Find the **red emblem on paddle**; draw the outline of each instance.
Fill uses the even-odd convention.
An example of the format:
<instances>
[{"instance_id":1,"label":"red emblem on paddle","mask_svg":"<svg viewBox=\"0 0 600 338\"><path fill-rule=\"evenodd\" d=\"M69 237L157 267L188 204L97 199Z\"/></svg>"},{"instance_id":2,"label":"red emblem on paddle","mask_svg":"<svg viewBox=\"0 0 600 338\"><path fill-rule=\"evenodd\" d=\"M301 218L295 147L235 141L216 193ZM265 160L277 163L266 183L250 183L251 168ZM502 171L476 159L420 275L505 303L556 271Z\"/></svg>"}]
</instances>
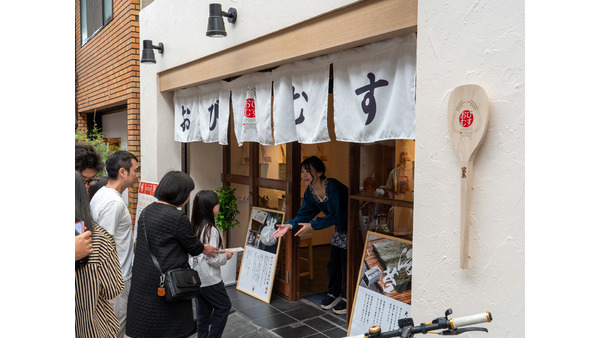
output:
<instances>
[{"instance_id":1,"label":"red emblem on paddle","mask_svg":"<svg viewBox=\"0 0 600 338\"><path fill-rule=\"evenodd\" d=\"M473 122L473 117L474 119L472 112L469 110L465 110L460 114L459 119L459 121L462 127L470 127Z\"/></svg>"},{"instance_id":2,"label":"red emblem on paddle","mask_svg":"<svg viewBox=\"0 0 600 338\"><path fill-rule=\"evenodd\" d=\"M253 98L247 98L246 101L246 103L244 111L244 116L250 118L255 118L255 102Z\"/></svg>"}]
</instances>

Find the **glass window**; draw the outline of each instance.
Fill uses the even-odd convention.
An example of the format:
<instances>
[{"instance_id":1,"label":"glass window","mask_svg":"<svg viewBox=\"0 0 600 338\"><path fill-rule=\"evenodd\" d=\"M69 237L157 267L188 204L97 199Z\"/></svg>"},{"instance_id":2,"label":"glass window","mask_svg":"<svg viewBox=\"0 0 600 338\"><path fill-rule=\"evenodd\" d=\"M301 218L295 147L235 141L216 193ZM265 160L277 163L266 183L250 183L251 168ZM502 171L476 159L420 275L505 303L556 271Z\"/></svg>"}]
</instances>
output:
<instances>
[{"instance_id":1,"label":"glass window","mask_svg":"<svg viewBox=\"0 0 600 338\"><path fill-rule=\"evenodd\" d=\"M237 144L233 144L229 146L231 153L231 161L230 165L231 169L231 174L247 176L249 175L249 157L250 149L249 142L244 142L242 146L238 148Z\"/></svg>"},{"instance_id":2,"label":"glass window","mask_svg":"<svg viewBox=\"0 0 600 338\"><path fill-rule=\"evenodd\" d=\"M267 146L259 145L259 163L260 177L277 180L286 180L286 150L285 143L281 145Z\"/></svg>"},{"instance_id":3,"label":"glass window","mask_svg":"<svg viewBox=\"0 0 600 338\"><path fill-rule=\"evenodd\" d=\"M366 238L367 231L371 231L412 239L413 225L413 207L408 207L396 206L368 201L356 201L358 204L358 219L363 240Z\"/></svg>"},{"instance_id":4,"label":"glass window","mask_svg":"<svg viewBox=\"0 0 600 338\"><path fill-rule=\"evenodd\" d=\"M359 182L360 186L352 189L362 195L387 198L405 201L413 201L414 183L414 159L415 145L414 140L393 140L360 145L360 166L359 171L360 175Z\"/></svg>"},{"instance_id":5,"label":"glass window","mask_svg":"<svg viewBox=\"0 0 600 338\"><path fill-rule=\"evenodd\" d=\"M84 44L95 35L97 31L98 31L112 20L112 0L80 0L80 10L81 8L80 19L81 33L82 45Z\"/></svg>"},{"instance_id":6,"label":"glass window","mask_svg":"<svg viewBox=\"0 0 600 338\"><path fill-rule=\"evenodd\" d=\"M259 199L257 205L259 207L269 209L273 209L278 210L285 211L285 201L286 197L285 192L286 191L267 188L259 187Z\"/></svg>"}]
</instances>

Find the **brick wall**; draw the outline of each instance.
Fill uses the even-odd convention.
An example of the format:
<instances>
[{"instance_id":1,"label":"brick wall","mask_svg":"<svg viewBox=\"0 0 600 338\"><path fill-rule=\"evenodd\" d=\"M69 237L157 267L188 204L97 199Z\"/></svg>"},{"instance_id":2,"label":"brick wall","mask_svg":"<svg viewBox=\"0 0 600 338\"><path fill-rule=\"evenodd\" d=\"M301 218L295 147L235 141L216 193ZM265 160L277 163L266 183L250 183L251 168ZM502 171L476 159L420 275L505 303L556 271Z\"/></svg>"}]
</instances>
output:
<instances>
[{"instance_id":1,"label":"brick wall","mask_svg":"<svg viewBox=\"0 0 600 338\"><path fill-rule=\"evenodd\" d=\"M87 130L87 114L92 114L98 111L105 111L115 107L126 105L127 117L127 150L139 157L140 153L140 125L139 54L139 20L140 0L113 0L113 19L102 28L82 46L80 23L80 0L75 0L75 16L76 20L75 33L75 64L77 79L76 95L77 119L77 130ZM129 190L129 208L134 223L137 204L137 194L138 184Z\"/></svg>"}]
</instances>

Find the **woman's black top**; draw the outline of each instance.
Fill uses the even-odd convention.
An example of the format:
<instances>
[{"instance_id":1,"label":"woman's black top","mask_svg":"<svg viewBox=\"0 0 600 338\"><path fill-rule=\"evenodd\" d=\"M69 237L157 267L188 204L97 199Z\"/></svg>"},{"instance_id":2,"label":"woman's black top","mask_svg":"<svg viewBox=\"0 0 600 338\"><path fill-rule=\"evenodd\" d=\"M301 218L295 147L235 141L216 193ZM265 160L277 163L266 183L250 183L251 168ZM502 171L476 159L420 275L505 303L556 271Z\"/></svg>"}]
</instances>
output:
<instances>
[{"instance_id":1,"label":"woman's black top","mask_svg":"<svg viewBox=\"0 0 600 338\"><path fill-rule=\"evenodd\" d=\"M186 215L175 207L158 202L154 202L146 207L140 215L138 221L138 233L134 259L131 286L128 301L126 335L133 337L188 337L196 332L196 324L193 319L192 300L167 303L163 297L157 295L157 291L160 281L160 273L153 263L149 251L143 227L146 227L147 239L156 258L163 272L176 268L189 268L188 261L188 254L194 256L198 255L204 251L204 246L193 233L192 227Z\"/></svg>"}]
</instances>

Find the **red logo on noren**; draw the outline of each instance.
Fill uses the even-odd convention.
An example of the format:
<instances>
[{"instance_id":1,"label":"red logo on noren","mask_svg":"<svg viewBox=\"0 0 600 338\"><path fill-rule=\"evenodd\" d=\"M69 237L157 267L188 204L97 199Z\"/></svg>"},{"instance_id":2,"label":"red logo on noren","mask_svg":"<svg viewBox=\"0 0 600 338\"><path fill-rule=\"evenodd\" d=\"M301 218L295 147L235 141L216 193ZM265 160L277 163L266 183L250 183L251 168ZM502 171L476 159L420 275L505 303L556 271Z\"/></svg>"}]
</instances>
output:
<instances>
[{"instance_id":1,"label":"red logo on noren","mask_svg":"<svg viewBox=\"0 0 600 338\"><path fill-rule=\"evenodd\" d=\"M246 101L246 103L244 111L244 116L250 118L255 118L255 102L253 98L247 98Z\"/></svg>"}]
</instances>

